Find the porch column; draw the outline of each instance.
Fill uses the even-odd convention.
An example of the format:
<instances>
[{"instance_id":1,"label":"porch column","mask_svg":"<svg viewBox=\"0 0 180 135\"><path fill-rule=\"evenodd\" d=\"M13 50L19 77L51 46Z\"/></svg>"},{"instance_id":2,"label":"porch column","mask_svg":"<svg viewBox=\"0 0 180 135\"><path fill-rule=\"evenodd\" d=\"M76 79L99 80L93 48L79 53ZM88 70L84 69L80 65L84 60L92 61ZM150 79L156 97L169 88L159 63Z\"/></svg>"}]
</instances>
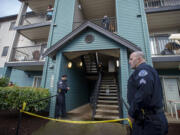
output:
<instances>
[{"instance_id":1,"label":"porch column","mask_svg":"<svg viewBox=\"0 0 180 135\"><path fill-rule=\"evenodd\" d=\"M127 101L127 82L129 77L128 58L127 53L127 49L123 47L121 47L120 50L120 61L119 76L120 82L119 82L121 86L120 87L121 91L121 95L125 101L126 103ZM123 111L123 117L126 118L127 118L128 115L126 114L128 114L127 109L123 103L123 109L122 107Z\"/></svg>"},{"instance_id":2,"label":"porch column","mask_svg":"<svg viewBox=\"0 0 180 135\"><path fill-rule=\"evenodd\" d=\"M28 5L24 0L24 3L23 1L18 15L16 20L15 27L16 27L20 26L23 22L24 16L26 13L28 6ZM10 52L8 56L8 61L12 61L11 60L14 54L14 49L13 48L17 46L17 43L20 35L18 31L17 30L14 32L14 36L12 42L12 46L10 46Z\"/></svg>"},{"instance_id":3,"label":"porch column","mask_svg":"<svg viewBox=\"0 0 180 135\"><path fill-rule=\"evenodd\" d=\"M50 83L49 87L50 85L50 90L51 96L52 96L57 94L57 83L60 77L61 66L62 60L62 53L58 53L56 56L56 64L54 65L54 69L55 68L53 73L50 75L51 79L50 78ZM54 98L51 98L50 105L49 116L53 118L55 115L56 99L56 97L52 97Z\"/></svg>"}]
</instances>

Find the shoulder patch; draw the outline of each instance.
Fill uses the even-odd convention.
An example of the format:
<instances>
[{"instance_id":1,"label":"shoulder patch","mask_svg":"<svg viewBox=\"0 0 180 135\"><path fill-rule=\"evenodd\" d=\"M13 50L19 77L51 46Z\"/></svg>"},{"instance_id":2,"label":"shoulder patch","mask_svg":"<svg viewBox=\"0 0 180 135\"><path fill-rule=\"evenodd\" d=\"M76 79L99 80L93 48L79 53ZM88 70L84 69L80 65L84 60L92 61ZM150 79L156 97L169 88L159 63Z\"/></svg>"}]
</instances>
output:
<instances>
[{"instance_id":1,"label":"shoulder patch","mask_svg":"<svg viewBox=\"0 0 180 135\"><path fill-rule=\"evenodd\" d=\"M146 70L141 70L138 74L139 77L143 77L149 74L148 73Z\"/></svg>"},{"instance_id":2,"label":"shoulder patch","mask_svg":"<svg viewBox=\"0 0 180 135\"><path fill-rule=\"evenodd\" d=\"M146 84L146 80L145 80L142 78L139 83L142 84Z\"/></svg>"},{"instance_id":3,"label":"shoulder patch","mask_svg":"<svg viewBox=\"0 0 180 135\"><path fill-rule=\"evenodd\" d=\"M60 81L60 84L62 84L62 81Z\"/></svg>"}]
</instances>

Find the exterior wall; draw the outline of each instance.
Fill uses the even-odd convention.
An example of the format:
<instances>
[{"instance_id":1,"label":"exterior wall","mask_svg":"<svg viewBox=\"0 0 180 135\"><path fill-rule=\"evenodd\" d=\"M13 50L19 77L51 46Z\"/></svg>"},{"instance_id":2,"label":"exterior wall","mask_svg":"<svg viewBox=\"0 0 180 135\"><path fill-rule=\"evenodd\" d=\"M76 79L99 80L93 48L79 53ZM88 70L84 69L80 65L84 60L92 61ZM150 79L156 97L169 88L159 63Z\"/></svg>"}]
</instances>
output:
<instances>
[{"instance_id":1,"label":"exterior wall","mask_svg":"<svg viewBox=\"0 0 180 135\"><path fill-rule=\"evenodd\" d=\"M73 65L71 69L68 69L67 66L68 60L64 57L60 51L57 55L57 57L56 68L54 74L53 88L51 88L51 95L53 95L57 94L57 83L63 74L66 74L68 77L68 86L70 87L70 91L66 94L66 105L67 111L71 110L75 108L88 102L89 99L88 94L88 87L86 79L84 73L79 69L74 66L75 64ZM50 117L54 117L56 101L56 99L55 97L51 99L50 110ZM52 83L52 81L49 82Z\"/></svg>"},{"instance_id":2,"label":"exterior wall","mask_svg":"<svg viewBox=\"0 0 180 135\"><path fill-rule=\"evenodd\" d=\"M147 21L144 9L144 5L143 0L129 0L128 2L123 0L116 0L116 11L117 25L118 31L117 29L118 35L119 35L132 42L140 47L145 54L146 56L147 62L150 64L152 64L150 49L149 41L149 37L148 30ZM139 17L137 17L137 15L142 15Z\"/></svg>"},{"instance_id":3,"label":"exterior wall","mask_svg":"<svg viewBox=\"0 0 180 135\"><path fill-rule=\"evenodd\" d=\"M0 68L0 79L2 77L4 72L4 68Z\"/></svg>"},{"instance_id":4,"label":"exterior wall","mask_svg":"<svg viewBox=\"0 0 180 135\"><path fill-rule=\"evenodd\" d=\"M89 30L87 31L82 33L71 42L66 45L65 46L63 49L64 52L72 51L76 51L93 50L110 49L119 49L120 47L121 46L117 43L109 39L103 35L99 34L101 33L96 32L93 30ZM86 35L87 35L90 34L94 36L94 41L91 43L86 43L85 40Z\"/></svg>"},{"instance_id":5,"label":"exterior wall","mask_svg":"<svg viewBox=\"0 0 180 135\"><path fill-rule=\"evenodd\" d=\"M50 31L48 42L48 47L52 46L52 45L58 41L66 35L72 31L72 27L74 14L75 1L73 0L56 0L55 2L53 16ZM53 64L54 64L51 59L47 57L46 59L46 63L45 63L43 71L42 86L43 87L49 88L48 83L49 79L53 73L54 72L52 68L51 70L49 67L50 66ZM54 28L54 24L56 24L56 25Z\"/></svg>"},{"instance_id":6,"label":"exterior wall","mask_svg":"<svg viewBox=\"0 0 180 135\"><path fill-rule=\"evenodd\" d=\"M34 76L41 76L42 74L42 72L25 72L21 70L12 69L11 73L10 80L11 81L15 84L19 86L32 86L33 84Z\"/></svg>"},{"instance_id":7,"label":"exterior wall","mask_svg":"<svg viewBox=\"0 0 180 135\"><path fill-rule=\"evenodd\" d=\"M12 22L16 20L11 20L4 22L0 22L0 68L3 67L4 67L4 63L7 62L9 53L10 53L10 46L12 46L12 42L14 34L14 30L9 30L11 23ZM4 46L9 46L8 52L7 56L1 56L3 51L3 47L6 47Z\"/></svg>"},{"instance_id":8,"label":"exterior wall","mask_svg":"<svg viewBox=\"0 0 180 135\"><path fill-rule=\"evenodd\" d=\"M82 13L82 9L79 8L79 2L76 0L75 5L74 17L73 28L74 29L81 25L81 22L82 24L85 20L84 17Z\"/></svg>"}]
</instances>

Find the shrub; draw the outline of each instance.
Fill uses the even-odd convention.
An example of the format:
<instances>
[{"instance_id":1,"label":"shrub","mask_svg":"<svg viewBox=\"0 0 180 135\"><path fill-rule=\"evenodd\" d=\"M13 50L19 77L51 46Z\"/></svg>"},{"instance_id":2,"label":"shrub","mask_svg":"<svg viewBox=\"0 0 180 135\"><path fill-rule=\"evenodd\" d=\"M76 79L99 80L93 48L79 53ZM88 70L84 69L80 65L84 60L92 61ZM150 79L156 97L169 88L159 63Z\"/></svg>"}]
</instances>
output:
<instances>
[{"instance_id":1,"label":"shrub","mask_svg":"<svg viewBox=\"0 0 180 135\"><path fill-rule=\"evenodd\" d=\"M19 87L16 86L12 87L0 87L0 110L7 110L11 111L14 110L18 110L22 108L23 101L27 103L25 110L28 111L35 111L35 112L44 110L48 105L49 101L50 100L39 101L41 102L35 103L31 103L31 102L51 96L48 90L48 89L39 88L25 87Z\"/></svg>"},{"instance_id":2,"label":"shrub","mask_svg":"<svg viewBox=\"0 0 180 135\"><path fill-rule=\"evenodd\" d=\"M0 78L0 87L7 87L9 83L9 79L5 77L1 77L3 78Z\"/></svg>"}]
</instances>

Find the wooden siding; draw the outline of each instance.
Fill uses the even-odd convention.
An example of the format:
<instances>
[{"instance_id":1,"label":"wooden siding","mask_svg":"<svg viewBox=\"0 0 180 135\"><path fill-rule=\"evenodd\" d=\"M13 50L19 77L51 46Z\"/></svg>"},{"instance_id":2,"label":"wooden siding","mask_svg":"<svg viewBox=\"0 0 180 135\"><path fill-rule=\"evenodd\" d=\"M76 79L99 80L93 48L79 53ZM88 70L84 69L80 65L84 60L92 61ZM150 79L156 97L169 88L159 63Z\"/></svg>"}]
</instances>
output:
<instances>
[{"instance_id":1,"label":"wooden siding","mask_svg":"<svg viewBox=\"0 0 180 135\"><path fill-rule=\"evenodd\" d=\"M146 16L145 14L143 0L129 0L129 2L122 0L116 0L116 14L117 22L118 34L128 40L132 42L141 48L144 53L145 53L146 57L147 60L149 64L152 64L151 56L149 46L149 36L147 22ZM137 16L140 15L140 17Z\"/></svg>"},{"instance_id":2,"label":"wooden siding","mask_svg":"<svg viewBox=\"0 0 180 135\"><path fill-rule=\"evenodd\" d=\"M71 69L68 69L67 66L68 60L62 55L62 51L57 54L57 60L55 68L54 78L54 85L52 89L51 87L51 95L55 95L57 92L57 83L63 74L66 74L68 77L68 86L70 87L70 91L66 94L66 109L67 111L71 110L88 102L89 99L88 94L88 86L87 81L83 72L79 69L75 67L75 65L74 63ZM51 100L50 109L50 117L54 117L55 112L56 98L52 98Z\"/></svg>"},{"instance_id":3,"label":"wooden siding","mask_svg":"<svg viewBox=\"0 0 180 135\"><path fill-rule=\"evenodd\" d=\"M93 30L89 30L87 31L82 33L67 45L62 49L64 52L75 51L93 50L112 49L115 49L121 47L119 46L122 46L108 38ZM85 38L85 37L89 34L93 35L94 39L95 40L91 43L86 43Z\"/></svg>"},{"instance_id":4,"label":"wooden siding","mask_svg":"<svg viewBox=\"0 0 180 135\"><path fill-rule=\"evenodd\" d=\"M74 14L75 1L73 0L56 0L55 2L53 16L50 31L48 41L48 45L47 43L48 48L58 41L58 40L62 38L66 35L72 31L73 20ZM53 74L54 70L49 68L53 63L51 59L50 58L46 58L46 62L44 66L43 72L43 76L41 86L44 87L49 88L49 79L52 74Z\"/></svg>"}]
</instances>

